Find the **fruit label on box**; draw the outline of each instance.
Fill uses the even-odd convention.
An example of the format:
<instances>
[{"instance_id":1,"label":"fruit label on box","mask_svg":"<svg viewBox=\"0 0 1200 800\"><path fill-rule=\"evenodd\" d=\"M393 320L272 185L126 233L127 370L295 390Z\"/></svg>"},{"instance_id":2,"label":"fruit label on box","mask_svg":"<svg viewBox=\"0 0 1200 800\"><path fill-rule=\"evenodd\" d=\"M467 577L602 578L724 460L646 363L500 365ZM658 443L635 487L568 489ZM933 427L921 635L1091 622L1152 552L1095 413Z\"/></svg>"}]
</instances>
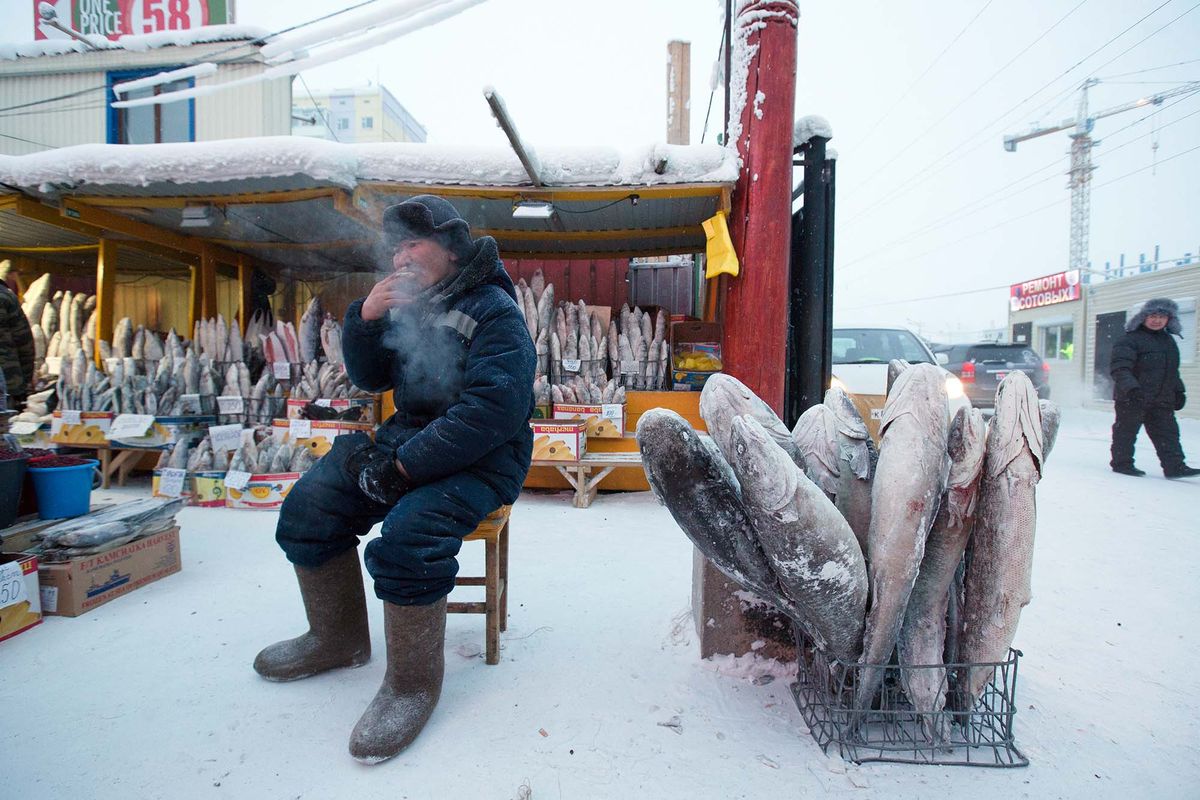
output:
<instances>
[{"instance_id":1,"label":"fruit label on box","mask_svg":"<svg viewBox=\"0 0 1200 800\"><path fill-rule=\"evenodd\" d=\"M161 469L158 491L159 494L167 497L179 497L183 492L184 484L187 474L186 470L173 468Z\"/></svg>"},{"instance_id":2,"label":"fruit label on box","mask_svg":"<svg viewBox=\"0 0 1200 800\"><path fill-rule=\"evenodd\" d=\"M624 416L624 406L620 404L604 404L602 407L602 418L612 420L621 420Z\"/></svg>"},{"instance_id":3,"label":"fruit label on box","mask_svg":"<svg viewBox=\"0 0 1200 800\"><path fill-rule=\"evenodd\" d=\"M224 481L226 487L239 490L244 490L251 478L251 473L242 471L230 471L226 473Z\"/></svg>"},{"instance_id":4,"label":"fruit label on box","mask_svg":"<svg viewBox=\"0 0 1200 800\"><path fill-rule=\"evenodd\" d=\"M226 452L238 449L241 445L242 439L242 426L238 424L209 426L209 436L213 452Z\"/></svg>"},{"instance_id":5,"label":"fruit label on box","mask_svg":"<svg viewBox=\"0 0 1200 800\"><path fill-rule=\"evenodd\" d=\"M145 435L147 431L154 422L154 415L120 414L114 420L108 434L110 440L141 437Z\"/></svg>"},{"instance_id":6,"label":"fruit label on box","mask_svg":"<svg viewBox=\"0 0 1200 800\"><path fill-rule=\"evenodd\" d=\"M238 396L219 396L217 399L219 413L224 414L239 414L244 412L244 401L242 397Z\"/></svg>"}]
</instances>

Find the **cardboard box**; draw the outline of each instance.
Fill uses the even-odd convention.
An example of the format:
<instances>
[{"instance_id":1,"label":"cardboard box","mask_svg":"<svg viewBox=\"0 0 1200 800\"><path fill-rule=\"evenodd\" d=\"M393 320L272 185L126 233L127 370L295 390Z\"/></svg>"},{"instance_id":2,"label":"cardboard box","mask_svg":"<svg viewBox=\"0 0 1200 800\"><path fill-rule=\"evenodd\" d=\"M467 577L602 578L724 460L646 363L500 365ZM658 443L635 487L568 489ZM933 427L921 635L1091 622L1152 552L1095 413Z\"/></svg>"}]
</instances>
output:
<instances>
[{"instance_id":1,"label":"cardboard box","mask_svg":"<svg viewBox=\"0 0 1200 800\"><path fill-rule=\"evenodd\" d=\"M40 597L38 573L38 560L36 556L20 554L0 554L0 641L10 638L41 623L43 618Z\"/></svg>"},{"instance_id":2,"label":"cardboard box","mask_svg":"<svg viewBox=\"0 0 1200 800\"><path fill-rule=\"evenodd\" d=\"M62 563L43 563L39 565L43 614L75 617L150 583L181 570L179 527L135 541L109 551L91 556L84 556Z\"/></svg>"},{"instance_id":3,"label":"cardboard box","mask_svg":"<svg viewBox=\"0 0 1200 800\"><path fill-rule=\"evenodd\" d=\"M225 507L226 503L225 499L224 472L220 471L189 472L184 481L184 488L180 496L189 498L188 505L202 507ZM152 497L168 499L168 497L160 492L161 470L156 469L153 473L152 480Z\"/></svg>"},{"instance_id":4,"label":"cardboard box","mask_svg":"<svg viewBox=\"0 0 1200 800\"><path fill-rule=\"evenodd\" d=\"M693 321L684 321L671 323L671 349L672 363L671 381L673 390L696 391L702 389L708 378L720 372L723 366L721 348L722 324Z\"/></svg>"},{"instance_id":5,"label":"cardboard box","mask_svg":"<svg viewBox=\"0 0 1200 800\"><path fill-rule=\"evenodd\" d=\"M531 419L537 420L548 419L552 418L552 405L536 405L533 410Z\"/></svg>"},{"instance_id":6,"label":"cardboard box","mask_svg":"<svg viewBox=\"0 0 1200 800\"><path fill-rule=\"evenodd\" d=\"M208 427L217 424L217 416L173 416L169 417L156 417L144 436L126 438L111 441L112 446L130 448L161 449L173 446L180 441L187 440L193 445L206 436Z\"/></svg>"},{"instance_id":7,"label":"cardboard box","mask_svg":"<svg viewBox=\"0 0 1200 800\"><path fill-rule=\"evenodd\" d=\"M624 437L626 415L625 404L554 404L552 418L556 420L583 420L586 424L586 437L591 438L601 438L618 439Z\"/></svg>"},{"instance_id":8,"label":"cardboard box","mask_svg":"<svg viewBox=\"0 0 1200 800\"><path fill-rule=\"evenodd\" d=\"M375 415L375 402L373 398L344 398L340 399L321 399L314 401L299 399L288 399L286 403L286 419L303 419L301 412L310 402L314 402L318 405L328 408L339 415L339 422L372 424L376 422ZM352 417L348 414L354 409Z\"/></svg>"},{"instance_id":9,"label":"cardboard box","mask_svg":"<svg viewBox=\"0 0 1200 800\"><path fill-rule=\"evenodd\" d=\"M544 422L534 421L530 423L534 437L533 460L543 460L576 461L586 452L586 422Z\"/></svg>"},{"instance_id":10,"label":"cardboard box","mask_svg":"<svg viewBox=\"0 0 1200 800\"><path fill-rule=\"evenodd\" d=\"M104 446L109 444L107 435L116 414L109 412L72 412L54 411L51 423L51 439L54 443L84 446Z\"/></svg>"},{"instance_id":11,"label":"cardboard box","mask_svg":"<svg viewBox=\"0 0 1200 800\"><path fill-rule=\"evenodd\" d=\"M297 437L291 444L309 447L315 459L329 452L336 437L345 434L357 432L373 433L375 425L364 423L355 423L331 421L308 421L309 435ZM276 441L281 442L290 441L293 420L277 420L272 421L272 434Z\"/></svg>"},{"instance_id":12,"label":"cardboard box","mask_svg":"<svg viewBox=\"0 0 1200 800\"><path fill-rule=\"evenodd\" d=\"M300 477L302 473L279 473L275 474L252 474L244 490L225 486L227 508L258 510L278 510L286 497Z\"/></svg>"}]
</instances>

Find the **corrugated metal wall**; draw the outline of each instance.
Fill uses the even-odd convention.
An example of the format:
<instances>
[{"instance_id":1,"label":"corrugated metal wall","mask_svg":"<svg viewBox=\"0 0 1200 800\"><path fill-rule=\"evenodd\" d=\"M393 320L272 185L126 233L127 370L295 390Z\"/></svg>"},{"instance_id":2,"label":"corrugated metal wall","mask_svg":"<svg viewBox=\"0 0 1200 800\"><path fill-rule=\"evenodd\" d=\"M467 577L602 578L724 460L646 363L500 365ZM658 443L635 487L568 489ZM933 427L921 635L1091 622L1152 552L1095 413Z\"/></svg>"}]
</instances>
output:
<instances>
[{"instance_id":1,"label":"corrugated metal wall","mask_svg":"<svg viewBox=\"0 0 1200 800\"><path fill-rule=\"evenodd\" d=\"M76 72L35 75L9 76L0 74L0 108L14 109L0 115L0 130L6 135L0 138L0 154L21 155L46 151L45 149L87 143L101 143L106 141L106 94L104 73ZM45 98L74 95L46 104Z\"/></svg>"},{"instance_id":2,"label":"corrugated metal wall","mask_svg":"<svg viewBox=\"0 0 1200 800\"><path fill-rule=\"evenodd\" d=\"M1087 386L1091 386L1095 376L1095 368L1091 356L1096 345L1096 317L1100 314L1127 310L1149 298L1166 297L1179 301L1190 301L1194 304L1200 301L1200 265L1167 268L1150 273L1090 285L1087 289L1086 357L1087 361L1085 378ZM1200 419L1200 349L1197 345L1198 337L1193 331L1189 337L1182 340L1176 339L1181 352L1181 374L1189 399L1189 404L1180 415ZM1111 408L1111 403L1092 401L1088 405Z\"/></svg>"},{"instance_id":3,"label":"corrugated metal wall","mask_svg":"<svg viewBox=\"0 0 1200 800\"><path fill-rule=\"evenodd\" d=\"M523 277L528 283L536 270L541 269L547 283L554 283L556 300L584 301L588 304L619 308L629 300L629 285L627 281L630 259L577 260L504 259L504 266L515 283Z\"/></svg>"},{"instance_id":4,"label":"corrugated metal wall","mask_svg":"<svg viewBox=\"0 0 1200 800\"><path fill-rule=\"evenodd\" d=\"M695 286L694 279L696 268L694 260L690 257L671 257L665 260L634 260L630 266L630 296L631 304L642 306L659 306L667 309L669 313L695 316Z\"/></svg>"}]
</instances>

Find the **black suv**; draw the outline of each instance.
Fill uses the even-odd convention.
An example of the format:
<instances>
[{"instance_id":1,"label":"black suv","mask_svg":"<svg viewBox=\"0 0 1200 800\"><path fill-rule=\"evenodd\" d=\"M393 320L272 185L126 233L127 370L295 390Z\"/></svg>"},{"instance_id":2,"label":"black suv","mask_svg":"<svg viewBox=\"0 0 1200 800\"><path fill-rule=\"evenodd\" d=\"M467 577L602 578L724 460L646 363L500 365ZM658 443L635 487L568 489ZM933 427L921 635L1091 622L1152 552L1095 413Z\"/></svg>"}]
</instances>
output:
<instances>
[{"instance_id":1,"label":"black suv","mask_svg":"<svg viewBox=\"0 0 1200 800\"><path fill-rule=\"evenodd\" d=\"M933 345L931 349L941 359L940 354L944 354L948 360L943 367L960 378L967 396L975 408L994 408L995 394L1000 380L1011 371L1018 370L1026 373L1035 388L1040 399L1050 399L1049 366L1034 350L1025 345L996 343Z\"/></svg>"}]
</instances>

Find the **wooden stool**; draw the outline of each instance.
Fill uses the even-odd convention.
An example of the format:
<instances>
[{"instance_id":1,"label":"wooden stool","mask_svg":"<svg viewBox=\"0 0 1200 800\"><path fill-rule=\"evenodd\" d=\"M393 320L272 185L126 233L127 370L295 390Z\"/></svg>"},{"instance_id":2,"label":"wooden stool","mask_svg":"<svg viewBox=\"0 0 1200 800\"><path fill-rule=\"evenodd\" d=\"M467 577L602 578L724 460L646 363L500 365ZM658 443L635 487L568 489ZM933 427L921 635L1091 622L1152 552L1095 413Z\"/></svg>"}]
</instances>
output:
<instances>
[{"instance_id":1,"label":"wooden stool","mask_svg":"<svg viewBox=\"0 0 1200 800\"><path fill-rule=\"evenodd\" d=\"M499 634L507 628L508 539L511 505L505 505L490 514L463 541L483 540L485 545L485 568L483 577L459 576L455 579L455 586L485 586L485 602L447 602L447 613L473 613L484 614L486 622L485 649L485 662L491 666L499 663Z\"/></svg>"}]
</instances>

